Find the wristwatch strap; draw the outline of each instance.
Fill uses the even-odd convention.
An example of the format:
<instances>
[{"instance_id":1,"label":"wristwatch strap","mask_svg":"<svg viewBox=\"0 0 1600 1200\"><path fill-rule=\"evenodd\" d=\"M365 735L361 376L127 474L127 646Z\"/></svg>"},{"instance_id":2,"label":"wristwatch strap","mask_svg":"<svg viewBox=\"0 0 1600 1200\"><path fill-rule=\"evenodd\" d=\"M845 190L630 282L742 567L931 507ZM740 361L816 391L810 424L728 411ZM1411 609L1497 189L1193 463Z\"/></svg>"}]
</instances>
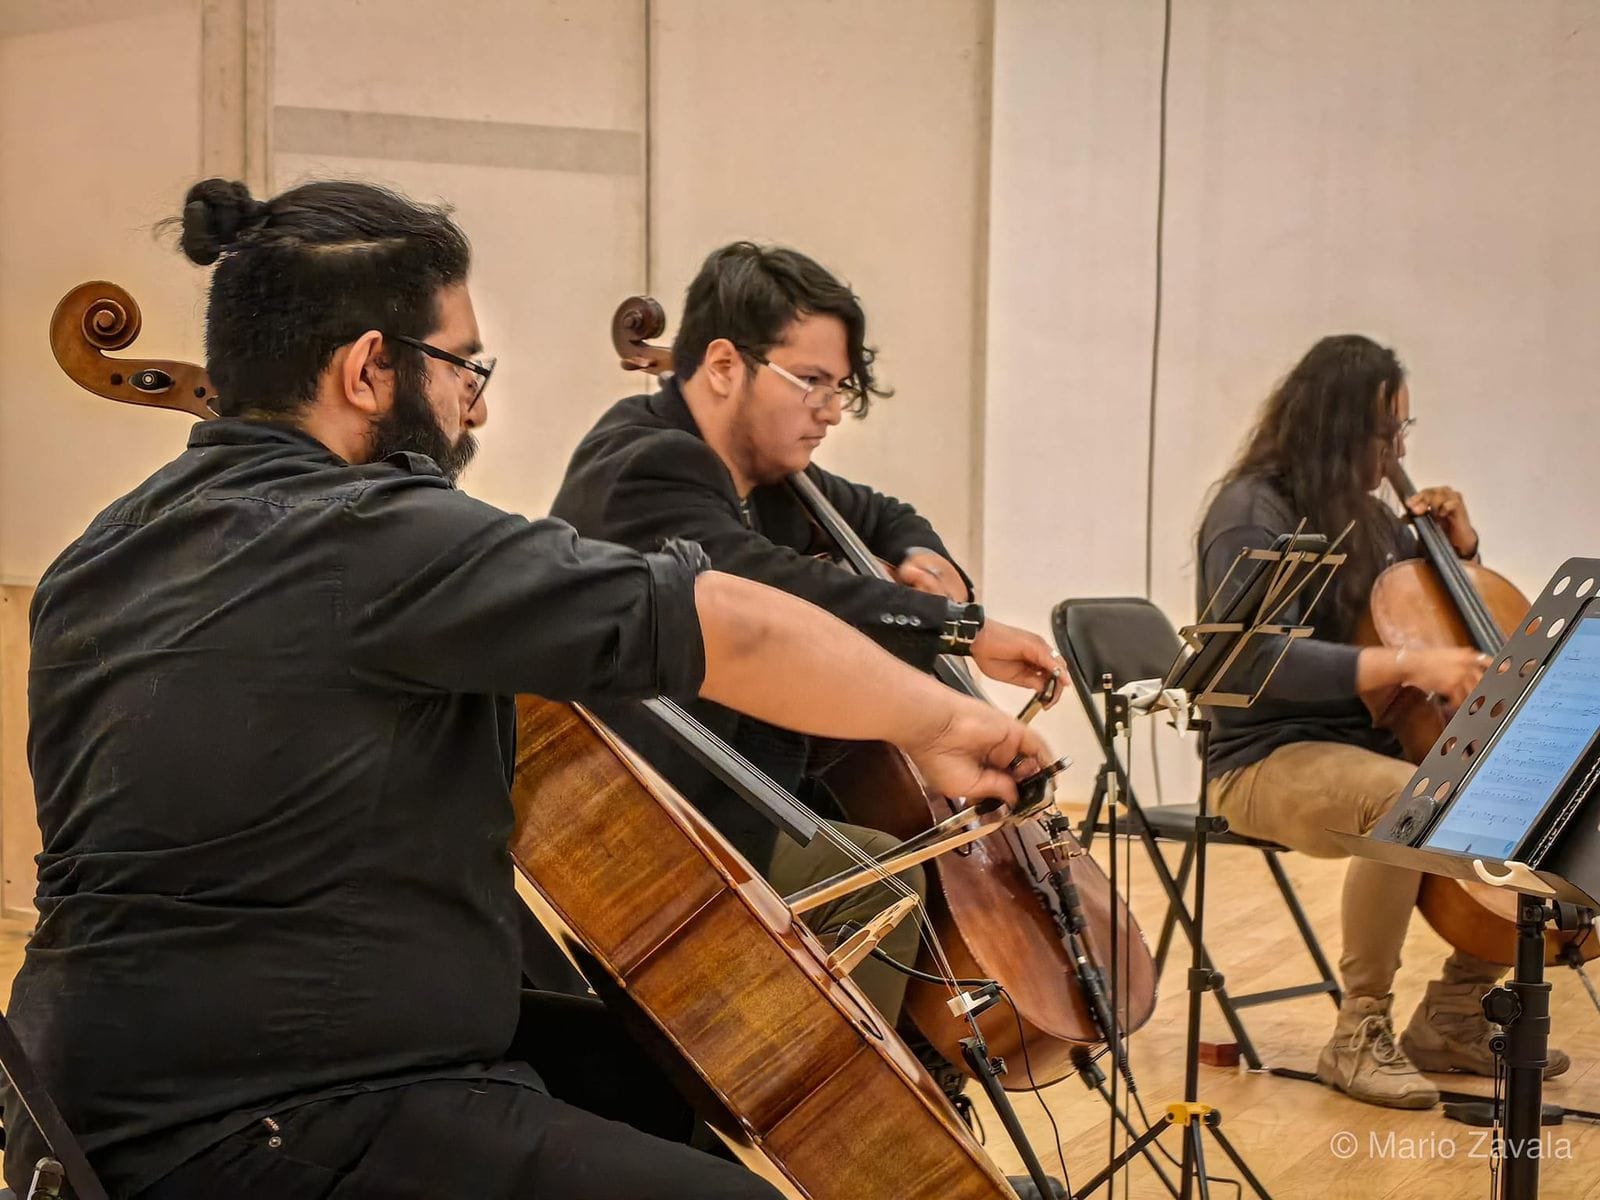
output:
<instances>
[{"instance_id":1,"label":"wristwatch strap","mask_svg":"<svg viewBox=\"0 0 1600 1200\"><path fill-rule=\"evenodd\" d=\"M970 655L972 646L985 621L983 606L977 603L957 604L952 602L940 636L946 652L959 655Z\"/></svg>"}]
</instances>

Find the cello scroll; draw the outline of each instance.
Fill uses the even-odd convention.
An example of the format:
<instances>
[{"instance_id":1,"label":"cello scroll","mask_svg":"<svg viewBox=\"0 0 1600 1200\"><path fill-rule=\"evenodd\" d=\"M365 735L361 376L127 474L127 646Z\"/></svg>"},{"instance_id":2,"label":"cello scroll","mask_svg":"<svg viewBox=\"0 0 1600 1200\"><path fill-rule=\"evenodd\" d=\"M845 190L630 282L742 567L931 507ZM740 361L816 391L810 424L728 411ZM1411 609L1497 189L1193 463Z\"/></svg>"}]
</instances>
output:
<instances>
[{"instance_id":1,"label":"cello scroll","mask_svg":"<svg viewBox=\"0 0 1600 1200\"><path fill-rule=\"evenodd\" d=\"M112 358L108 352L125 349L135 341L142 327L141 309L126 290L108 281L92 281L75 287L58 303L50 322L50 342L56 360L68 377L91 393L120 402L183 411L203 419L217 415L212 406L217 394L204 368L194 364L169 360Z\"/></svg>"},{"instance_id":2,"label":"cello scroll","mask_svg":"<svg viewBox=\"0 0 1600 1200\"><path fill-rule=\"evenodd\" d=\"M620 358L624 370L642 370L658 376L670 371L671 348L651 344L648 339L660 336L667 326L664 311L658 300L645 296L632 296L623 301L614 313L611 330L613 345Z\"/></svg>"}]
</instances>

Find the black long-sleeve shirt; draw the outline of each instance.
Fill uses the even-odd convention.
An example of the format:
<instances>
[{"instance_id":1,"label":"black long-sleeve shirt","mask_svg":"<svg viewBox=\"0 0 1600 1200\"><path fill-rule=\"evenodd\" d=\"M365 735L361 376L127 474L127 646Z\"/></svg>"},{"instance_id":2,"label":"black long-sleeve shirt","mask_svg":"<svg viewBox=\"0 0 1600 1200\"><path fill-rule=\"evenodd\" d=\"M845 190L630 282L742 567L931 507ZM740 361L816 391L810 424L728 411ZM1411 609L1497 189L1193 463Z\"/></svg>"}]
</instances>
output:
<instances>
[{"instance_id":1,"label":"black long-sleeve shirt","mask_svg":"<svg viewBox=\"0 0 1600 1200\"><path fill-rule=\"evenodd\" d=\"M698 542L716 569L771 585L822 607L911 664L927 670L943 649L939 636L950 607L945 599L892 582L859 576L819 556L833 550L786 483L757 486L742 503L727 467L704 440L675 380L668 378L659 392L626 398L614 405L582 440L573 455L551 511L584 534L648 552L670 537ZM774 844L774 828L709 775L646 716L629 706L605 704L596 710L717 826L752 862L765 863ZM811 465L806 472L877 557L896 564L919 546L951 558L932 526L909 505ZM790 791L803 791L808 770L828 750L827 746L702 700L689 706L696 717Z\"/></svg>"},{"instance_id":2,"label":"black long-sleeve shirt","mask_svg":"<svg viewBox=\"0 0 1600 1200\"><path fill-rule=\"evenodd\" d=\"M291 427L221 419L195 426L187 452L102 513L47 571L33 600L29 751L43 836L38 889L39 923L14 987L10 1017L48 1085L115 1195L131 1193L263 1112L314 1097L429 1078L496 1077L538 1086L526 1065L503 1062L520 1002L517 903L507 851L516 692L585 701L605 696L694 696L704 673L691 567L674 554L648 555L582 539L559 520L524 521L453 490L430 459L411 454L354 467ZM7 1179L21 1194L41 1143L14 1096L6 1097Z\"/></svg>"},{"instance_id":3,"label":"black long-sleeve shirt","mask_svg":"<svg viewBox=\"0 0 1600 1200\"><path fill-rule=\"evenodd\" d=\"M1357 660L1361 648L1348 642L1355 630L1327 628L1328 609L1320 606L1311 617L1317 631L1310 637L1293 641L1258 702L1250 709L1214 708L1207 714L1214 720L1207 771L1208 778L1259 761L1281 746L1302 741L1338 742L1364 747L1378 753L1399 755L1399 744L1389 732L1375 727L1356 687ZM1197 610L1202 612L1242 550L1269 549L1279 535L1294 532L1300 520L1288 498L1263 477L1243 477L1224 485L1209 507L1198 537ZM1409 528L1387 509L1385 558L1390 562L1418 555L1415 537ZM1299 598L1282 613L1285 623L1298 623L1304 614ZM1259 639L1256 654L1276 654L1282 639ZM1242 574L1235 573L1235 584L1242 583ZM1340 531L1314 531L1332 536ZM1249 661L1238 669L1248 672Z\"/></svg>"}]
</instances>

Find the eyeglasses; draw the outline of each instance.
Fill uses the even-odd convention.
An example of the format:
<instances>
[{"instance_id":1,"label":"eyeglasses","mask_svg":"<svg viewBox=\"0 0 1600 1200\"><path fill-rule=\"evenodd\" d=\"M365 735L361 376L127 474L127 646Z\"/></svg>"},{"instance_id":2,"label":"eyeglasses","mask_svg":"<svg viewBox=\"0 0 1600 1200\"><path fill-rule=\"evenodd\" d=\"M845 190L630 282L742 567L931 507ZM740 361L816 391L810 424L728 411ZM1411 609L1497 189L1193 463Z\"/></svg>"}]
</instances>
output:
<instances>
[{"instance_id":1,"label":"eyeglasses","mask_svg":"<svg viewBox=\"0 0 1600 1200\"><path fill-rule=\"evenodd\" d=\"M1391 436L1392 440L1397 443L1405 439L1417 423L1417 418L1409 417L1395 424Z\"/></svg>"},{"instance_id":2,"label":"eyeglasses","mask_svg":"<svg viewBox=\"0 0 1600 1200\"><path fill-rule=\"evenodd\" d=\"M821 411L827 408L838 398L843 406L847 410L860 401L860 393L853 388L815 383L809 383L765 357L743 347L738 348L761 366L766 367L802 391L802 402L812 411Z\"/></svg>"},{"instance_id":3,"label":"eyeglasses","mask_svg":"<svg viewBox=\"0 0 1600 1200\"><path fill-rule=\"evenodd\" d=\"M450 364L460 370L471 374L472 402L474 406L482 396L487 387L498 360L492 357L478 361L467 359L418 339L396 334L389 334L393 340L410 346L433 358Z\"/></svg>"}]
</instances>

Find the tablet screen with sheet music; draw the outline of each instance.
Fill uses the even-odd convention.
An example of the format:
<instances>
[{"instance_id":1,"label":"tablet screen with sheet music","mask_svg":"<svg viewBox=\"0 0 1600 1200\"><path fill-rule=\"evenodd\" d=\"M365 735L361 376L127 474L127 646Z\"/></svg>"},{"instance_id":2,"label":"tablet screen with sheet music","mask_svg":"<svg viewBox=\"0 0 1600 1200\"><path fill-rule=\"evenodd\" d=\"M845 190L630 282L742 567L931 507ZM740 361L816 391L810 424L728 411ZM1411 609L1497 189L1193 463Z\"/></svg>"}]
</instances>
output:
<instances>
[{"instance_id":1,"label":"tablet screen with sheet music","mask_svg":"<svg viewBox=\"0 0 1600 1200\"><path fill-rule=\"evenodd\" d=\"M1517 707L1505 721L1456 796L1424 840L1424 847L1505 860L1521 845L1600 732L1600 614L1580 618Z\"/></svg>"}]
</instances>

